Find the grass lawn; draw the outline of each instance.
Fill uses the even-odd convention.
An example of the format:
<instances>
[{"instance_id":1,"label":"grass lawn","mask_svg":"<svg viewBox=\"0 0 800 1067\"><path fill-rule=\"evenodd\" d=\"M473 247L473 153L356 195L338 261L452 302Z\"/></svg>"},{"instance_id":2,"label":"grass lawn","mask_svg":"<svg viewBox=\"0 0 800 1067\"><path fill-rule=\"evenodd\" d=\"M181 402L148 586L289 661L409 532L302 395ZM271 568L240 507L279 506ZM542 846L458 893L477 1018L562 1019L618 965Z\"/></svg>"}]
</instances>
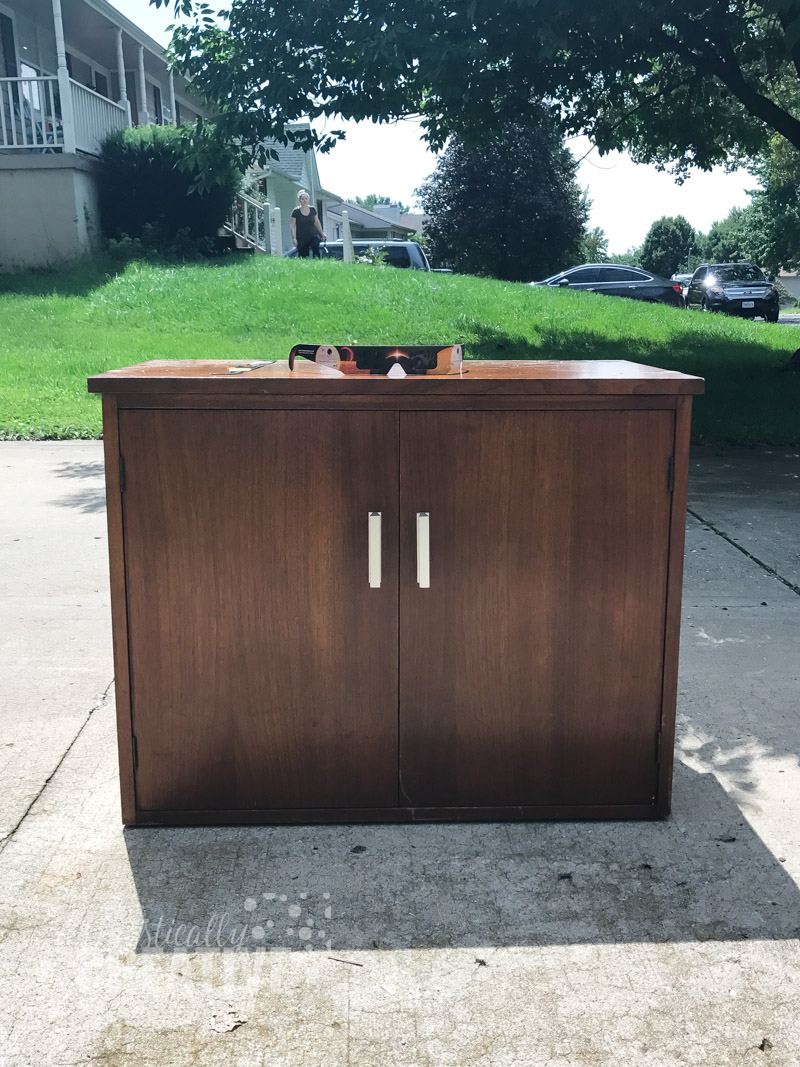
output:
<instances>
[{"instance_id":1,"label":"grass lawn","mask_svg":"<svg viewBox=\"0 0 800 1067\"><path fill-rule=\"evenodd\" d=\"M51 438L100 436L100 400L85 393L88 375L154 358L286 358L293 343L444 343L463 340L470 358L621 358L701 375L707 379L707 394L694 402L694 438L743 443L800 445L800 376L781 369L800 342L800 329L642 304L634 301L472 278L338 263L245 257L215 263L181 266L134 264L127 267L85 266L67 272L0 277L0 438Z\"/></svg>"}]
</instances>

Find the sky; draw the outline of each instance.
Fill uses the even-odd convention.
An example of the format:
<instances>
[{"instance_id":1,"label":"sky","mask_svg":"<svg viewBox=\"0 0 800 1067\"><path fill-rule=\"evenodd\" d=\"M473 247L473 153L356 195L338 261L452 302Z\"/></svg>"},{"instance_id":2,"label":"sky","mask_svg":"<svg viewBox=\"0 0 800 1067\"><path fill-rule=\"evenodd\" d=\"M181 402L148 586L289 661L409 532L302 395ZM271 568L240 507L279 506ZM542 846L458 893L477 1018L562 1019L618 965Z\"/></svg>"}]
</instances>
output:
<instances>
[{"instance_id":1,"label":"sky","mask_svg":"<svg viewBox=\"0 0 800 1067\"><path fill-rule=\"evenodd\" d=\"M593 149L579 166L578 180L592 202L590 226L600 226L608 236L610 253L622 253L642 242L652 222L665 215L683 214L695 228L705 232L713 222L724 218L732 208L745 206L749 199L747 191L756 185L752 176L741 170L727 175L721 167L707 173L696 172L681 186L667 173L660 173L653 167L634 163L626 153L613 153L602 157ZM329 153L317 156L322 187L346 199L377 192L416 208L415 190L435 168L437 158L425 148L418 121L411 118L390 124L356 123L330 118L325 126L346 129L347 138ZM111 0L120 11L164 46L170 38L165 28L172 20L171 10L150 8L148 0ZM584 137L569 142L577 159L585 155L592 146ZM320 134L324 125L317 123Z\"/></svg>"}]
</instances>

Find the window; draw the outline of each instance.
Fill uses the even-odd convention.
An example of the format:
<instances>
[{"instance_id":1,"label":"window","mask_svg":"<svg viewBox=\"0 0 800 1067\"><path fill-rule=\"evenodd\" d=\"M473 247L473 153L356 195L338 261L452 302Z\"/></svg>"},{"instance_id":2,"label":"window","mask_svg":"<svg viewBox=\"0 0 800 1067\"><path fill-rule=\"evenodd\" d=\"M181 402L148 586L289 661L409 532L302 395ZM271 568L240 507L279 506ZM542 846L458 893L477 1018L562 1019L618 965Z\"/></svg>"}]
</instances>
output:
<instances>
[{"instance_id":1,"label":"window","mask_svg":"<svg viewBox=\"0 0 800 1067\"><path fill-rule=\"evenodd\" d=\"M95 91L99 94L107 98L109 97L108 88L108 81L105 75L95 70Z\"/></svg>"},{"instance_id":2,"label":"window","mask_svg":"<svg viewBox=\"0 0 800 1067\"><path fill-rule=\"evenodd\" d=\"M10 18L4 14L0 14L0 76L9 77L17 77L16 53L13 28L13 24Z\"/></svg>"},{"instance_id":3,"label":"window","mask_svg":"<svg viewBox=\"0 0 800 1067\"><path fill-rule=\"evenodd\" d=\"M570 272L564 276L570 285L575 284L583 284L595 282L599 281L600 272L598 268L581 268L574 271Z\"/></svg>"},{"instance_id":4,"label":"window","mask_svg":"<svg viewBox=\"0 0 800 1067\"><path fill-rule=\"evenodd\" d=\"M163 124L163 120L162 97L160 88L157 86L153 86L154 118L156 124Z\"/></svg>"},{"instance_id":5,"label":"window","mask_svg":"<svg viewBox=\"0 0 800 1067\"><path fill-rule=\"evenodd\" d=\"M599 281L611 283L616 282L620 282L645 281L649 280L649 276L641 272L630 268L604 267L599 270Z\"/></svg>"},{"instance_id":6,"label":"window","mask_svg":"<svg viewBox=\"0 0 800 1067\"><path fill-rule=\"evenodd\" d=\"M410 267L410 259L408 250L404 247L398 247L389 245L382 249L386 254L386 260L387 264L397 267Z\"/></svg>"},{"instance_id":7,"label":"window","mask_svg":"<svg viewBox=\"0 0 800 1067\"><path fill-rule=\"evenodd\" d=\"M706 276L707 271L708 267L700 267L695 273L692 279L690 284L695 284L701 282Z\"/></svg>"},{"instance_id":8,"label":"window","mask_svg":"<svg viewBox=\"0 0 800 1067\"><path fill-rule=\"evenodd\" d=\"M744 263L717 267L712 267L711 271L718 282L733 282L737 281L748 282L765 282L766 278L761 270L753 264Z\"/></svg>"}]
</instances>

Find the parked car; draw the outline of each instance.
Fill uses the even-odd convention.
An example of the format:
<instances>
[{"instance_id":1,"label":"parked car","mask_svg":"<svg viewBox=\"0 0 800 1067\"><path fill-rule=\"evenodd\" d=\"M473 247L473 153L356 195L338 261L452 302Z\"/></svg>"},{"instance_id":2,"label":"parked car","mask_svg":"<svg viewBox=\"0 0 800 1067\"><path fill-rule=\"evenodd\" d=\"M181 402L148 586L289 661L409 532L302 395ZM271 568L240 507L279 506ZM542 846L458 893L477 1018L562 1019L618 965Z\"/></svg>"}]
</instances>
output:
<instances>
[{"instance_id":1,"label":"parked car","mask_svg":"<svg viewBox=\"0 0 800 1067\"><path fill-rule=\"evenodd\" d=\"M716 311L750 318L761 317L771 322L777 322L779 314L779 298L777 289L767 278L761 269L752 262L722 264L705 264L698 267L691 278L686 295L686 306L711 312Z\"/></svg>"},{"instance_id":2,"label":"parked car","mask_svg":"<svg viewBox=\"0 0 800 1067\"><path fill-rule=\"evenodd\" d=\"M357 239L353 241L355 256L363 255L371 250L377 253L385 253L387 264L401 268L430 271L431 267L421 246L417 242L384 239L376 241ZM320 243L320 257L343 260L343 241L329 241ZM297 249L293 248L283 254L287 257L297 257Z\"/></svg>"},{"instance_id":3,"label":"parked car","mask_svg":"<svg viewBox=\"0 0 800 1067\"><path fill-rule=\"evenodd\" d=\"M692 277L692 273L676 273L671 276L671 282L680 284L682 288L682 292L685 300L688 285Z\"/></svg>"},{"instance_id":4,"label":"parked car","mask_svg":"<svg viewBox=\"0 0 800 1067\"><path fill-rule=\"evenodd\" d=\"M574 267L532 285L576 289L661 303L679 307L683 307L682 285L633 266L610 264L586 264Z\"/></svg>"}]
</instances>

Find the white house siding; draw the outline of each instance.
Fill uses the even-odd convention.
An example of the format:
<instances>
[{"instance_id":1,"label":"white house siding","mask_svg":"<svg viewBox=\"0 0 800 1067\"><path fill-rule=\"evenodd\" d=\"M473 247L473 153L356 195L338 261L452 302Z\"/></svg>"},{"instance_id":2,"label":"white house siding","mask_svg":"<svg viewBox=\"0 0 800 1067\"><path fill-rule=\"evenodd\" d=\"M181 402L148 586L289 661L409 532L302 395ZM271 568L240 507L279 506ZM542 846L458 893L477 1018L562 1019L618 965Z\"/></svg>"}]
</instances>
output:
<instances>
[{"instance_id":1,"label":"white house siding","mask_svg":"<svg viewBox=\"0 0 800 1067\"><path fill-rule=\"evenodd\" d=\"M790 273L782 273L778 275L778 279L795 299L800 299L800 276L795 272Z\"/></svg>"},{"instance_id":2,"label":"white house siding","mask_svg":"<svg viewBox=\"0 0 800 1067\"><path fill-rule=\"evenodd\" d=\"M40 155L34 160L23 154L4 159L0 172L0 272L39 267L55 267L90 253L96 248L99 237L97 194L90 161L69 155Z\"/></svg>"}]
</instances>

